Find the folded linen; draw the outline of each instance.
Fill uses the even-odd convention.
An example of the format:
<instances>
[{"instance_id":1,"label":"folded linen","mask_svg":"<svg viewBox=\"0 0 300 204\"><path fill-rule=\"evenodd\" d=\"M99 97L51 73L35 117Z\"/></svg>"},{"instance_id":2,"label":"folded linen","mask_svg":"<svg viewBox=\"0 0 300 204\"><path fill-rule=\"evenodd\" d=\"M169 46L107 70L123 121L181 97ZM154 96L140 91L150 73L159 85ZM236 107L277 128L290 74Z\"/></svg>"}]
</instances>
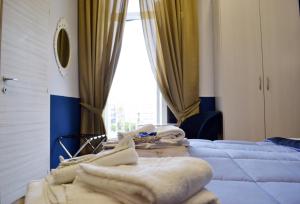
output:
<instances>
[{"instance_id":1,"label":"folded linen","mask_svg":"<svg viewBox=\"0 0 300 204\"><path fill-rule=\"evenodd\" d=\"M61 155L60 158L61 160L59 165L58 168L59 168L72 165L88 161L91 159L96 157L96 155L94 154L89 154L81 156L77 157L75 157L68 159L64 159Z\"/></svg>"},{"instance_id":2,"label":"folded linen","mask_svg":"<svg viewBox=\"0 0 300 204\"><path fill-rule=\"evenodd\" d=\"M169 142L163 142L159 141L154 143L142 143L136 144L136 149L162 149L176 147L187 147L189 146L189 142L185 137L182 141L175 143Z\"/></svg>"},{"instance_id":3,"label":"folded linen","mask_svg":"<svg viewBox=\"0 0 300 204\"><path fill-rule=\"evenodd\" d=\"M27 190L25 198L25 204L47 204L47 201L44 196L44 181L42 180L35 180L30 182L27 188Z\"/></svg>"},{"instance_id":4,"label":"folded linen","mask_svg":"<svg viewBox=\"0 0 300 204\"><path fill-rule=\"evenodd\" d=\"M122 204L117 200L115 200L115 199L104 194L99 193L88 188L83 184L78 183L76 184L77 185L73 184L66 185L65 190L65 195L67 202L67 204Z\"/></svg>"},{"instance_id":5,"label":"folded linen","mask_svg":"<svg viewBox=\"0 0 300 204\"><path fill-rule=\"evenodd\" d=\"M101 203L110 204L122 204L115 199L94 191L84 187L84 184L80 184L72 185L74 184L58 185L50 185L44 180L36 180L38 181L33 181L28 185L27 192L25 198L25 204L87 204L85 203L92 204L97 204Z\"/></svg>"},{"instance_id":6,"label":"folded linen","mask_svg":"<svg viewBox=\"0 0 300 204\"><path fill-rule=\"evenodd\" d=\"M32 182L28 185L27 192L25 198L25 204L86 204L84 203L93 204L103 203L108 204L121 204L121 202L113 198L90 189L89 187L82 183L78 182L75 184L70 184L53 186L48 184L45 180L37 180ZM203 189L182 204L219 204L218 200L214 194L204 189Z\"/></svg>"},{"instance_id":7,"label":"folded linen","mask_svg":"<svg viewBox=\"0 0 300 204\"><path fill-rule=\"evenodd\" d=\"M198 192L193 196L184 202L183 204L220 204L219 199L211 192L204 188L202 190Z\"/></svg>"},{"instance_id":8,"label":"folded linen","mask_svg":"<svg viewBox=\"0 0 300 204\"><path fill-rule=\"evenodd\" d=\"M120 132L118 134L118 139L121 139L125 137L129 137L133 138L133 139L136 144L136 148L143 149L147 149L164 148L172 146L188 146L188 143L185 137L185 132L181 129L175 126L170 125L155 127L156 126L150 124L148 125L142 126L142 127L133 131L124 133ZM139 133L143 133L142 132L145 134L150 132L155 134L154 136L140 137ZM108 146L110 145L112 144L108 144Z\"/></svg>"},{"instance_id":9,"label":"folded linen","mask_svg":"<svg viewBox=\"0 0 300 204\"><path fill-rule=\"evenodd\" d=\"M160 137L161 137L160 142L171 143L176 143L182 141L185 137L185 132L181 129L175 126L169 125L165 126L162 126L158 128L157 129L157 136Z\"/></svg>"},{"instance_id":10,"label":"folded linen","mask_svg":"<svg viewBox=\"0 0 300 204\"><path fill-rule=\"evenodd\" d=\"M162 148L152 149L136 149L137 153L138 153L139 157L183 157L190 156L188 149L184 146L173 146L171 147Z\"/></svg>"},{"instance_id":11,"label":"folded linen","mask_svg":"<svg viewBox=\"0 0 300 204\"><path fill-rule=\"evenodd\" d=\"M138 157L137 153L136 153L135 149L131 148L121 150L117 151L113 150L107 151L97 155L90 160L84 162L95 164L93 165L114 166L128 164L133 164L137 163ZM52 170L50 174L46 178L49 183L54 184L62 184L71 183L74 179L76 176L76 172L79 167L79 164L73 164L75 165L71 165L56 169Z\"/></svg>"},{"instance_id":12,"label":"folded linen","mask_svg":"<svg viewBox=\"0 0 300 204\"><path fill-rule=\"evenodd\" d=\"M179 204L183 203L202 189L212 178L212 170L208 163L203 160L189 157L177 157L175 158L168 157L164 158L140 158L138 165L124 165L113 167L96 166L89 164L80 164L80 169L76 182L81 182L87 184L90 188L119 200L121 202L127 204L153 203L162 204Z\"/></svg>"},{"instance_id":13,"label":"folded linen","mask_svg":"<svg viewBox=\"0 0 300 204\"><path fill-rule=\"evenodd\" d=\"M148 125L145 125L141 127L136 129L137 130L126 132L118 132L118 139L120 140L124 138L125 137L132 137L136 136L141 132L154 132L155 130L155 126L151 124L146 124Z\"/></svg>"},{"instance_id":14,"label":"folded linen","mask_svg":"<svg viewBox=\"0 0 300 204\"><path fill-rule=\"evenodd\" d=\"M128 137L121 140L117 146L114 149L101 152L97 154L93 154L85 156L81 159L80 157L75 160L63 161L57 169L52 170L50 174L45 179L51 184L64 184L72 182L76 176L76 172L79 167L79 164L83 162L90 163L95 165L112 166L128 164L136 164L138 160L138 156L135 150L134 145L132 139Z\"/></svg>"}]
</instances>

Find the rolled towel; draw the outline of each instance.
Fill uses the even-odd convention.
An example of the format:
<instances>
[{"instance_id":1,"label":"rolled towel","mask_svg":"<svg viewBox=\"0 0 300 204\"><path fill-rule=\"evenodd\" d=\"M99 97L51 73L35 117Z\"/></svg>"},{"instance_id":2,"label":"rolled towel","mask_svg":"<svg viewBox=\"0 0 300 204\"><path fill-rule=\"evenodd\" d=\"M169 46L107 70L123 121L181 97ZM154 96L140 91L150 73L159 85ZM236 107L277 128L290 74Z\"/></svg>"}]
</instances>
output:
<instances>
[{"instance_id":1,"label":"rolled towel","mask_svg":"<svg viewBox=\"0 0 300 204\"><path fill-rule=\"evenodd\" d=\"M206 161L190 157L177 157L175 158L167 157L165 158L140 158L138 165L123 165L115 167L110 167L96 166L89 164L80 164L80 169L76 182L82 182L90 186L90 188L110 196L126 204L154 203L161 204L181 204L201 190L212 178L212 169Z\"/></svg>"},{"instance_id":2,"label":"rolled towel","mask_svg":"<svg viewBox=\"0 0 300 204\"><path fill-rule=\"evenodd\" d=\"M181 129L175 126L169 125L165 126L164 126L157 128L157 136L160 137L161 137L160 142L171 143L177 143L182 141L185 137L185 132Z\"/></svg>"},{"instance_id":3,"label":"rolled towel","mask_svg":"<svg viewBox=\"0 0 300 204\"><path fill-rule=\"evenodd\" d=\"M136 136L141 132L154 132L155 130L155 126L151 124L146 124L148 125L145 125L141 127L136 129L136 130L128 132L118 132L118 139L120 140L127 136L132 137Z\"/></svg>"},{"instance_id":4,"label":"rolled towel","mask_svg":"<svg viewBox=\"0 0 300 204\"><path fill-rule=\"evenodd\" d=\"M131 138L124 138L113 150L104 151L94 155L85 156L85 159L78 159L78 161L82 161L86 163L90 163L96 165L110 166L114 166L128 164L136 164L138 160L138 156L136 150L135 152L134 144ZM52 170L50 174L46 178L47 181L52 184L64 184L72 182L76 176L76 172L79 167L80 162L73 163L73 160L71 165L65 164L56 169Z\"/></svg>"}]
</instances>

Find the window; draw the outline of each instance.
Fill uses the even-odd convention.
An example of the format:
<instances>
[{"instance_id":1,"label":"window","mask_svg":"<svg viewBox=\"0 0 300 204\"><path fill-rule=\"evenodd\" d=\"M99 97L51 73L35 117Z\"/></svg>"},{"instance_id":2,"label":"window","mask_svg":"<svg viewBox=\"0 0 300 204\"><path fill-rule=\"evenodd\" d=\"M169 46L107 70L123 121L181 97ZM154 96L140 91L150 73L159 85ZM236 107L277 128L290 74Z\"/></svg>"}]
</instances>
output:
<instances>
[{"instance_id":1,"label":"window","mask_svg":"<svg viewBox=\"0 0 300 204\"><path fill-rule=\"evenodd\" d=\"M124 31L123 42L117 69L115 75L108 99L104 114L105 123L108 137L116 137L117 132L122 131L130 131L135 129L139 125L152 123L153 124L161 124L166 122L166 106L162 99L151 69L144 39L142 24L139 13L139 1L129 1L127 17L126 23Z\"/></svg>"}]
</instances>

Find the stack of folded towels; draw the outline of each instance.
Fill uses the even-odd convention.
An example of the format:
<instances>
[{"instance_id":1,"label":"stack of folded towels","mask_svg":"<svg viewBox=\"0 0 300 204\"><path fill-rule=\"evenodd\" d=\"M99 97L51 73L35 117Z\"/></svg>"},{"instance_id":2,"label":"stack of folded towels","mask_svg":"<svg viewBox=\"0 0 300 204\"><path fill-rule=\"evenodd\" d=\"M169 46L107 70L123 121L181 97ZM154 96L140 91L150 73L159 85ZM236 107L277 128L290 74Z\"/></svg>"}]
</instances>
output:
<instances>
[{"instance_id":1,"label":"stack of folded towels","mask_svg":"<svg viewBox=\"0 0 300 204\"><path fill-rule=\"evenodd\" d=\"M170 125L155 127L155 126L151 124L147 124L133 131L127 132L118 132L118 139L120 140L124 138L125 137L131 137L134 141L136 145L136 148L143 149L159 148L163 148L173 146L186 146L188 145L188 141L185 137L185 132L181 129L175 126Z\"/></svg>"},{"instance_id":2,"label":"stack of folded towels","mask_svg":"<svg viewBox=\"0 0 300 204\"><path fill-rule=\"evenodd\" d=\"M208 184L212 177L212 170L206 161L195 158L189 157L143 158L138 158L134 145L131 139L125 138L121 142L115 149L94 155L88 155L68 160L62 160L58 168L54 170L44 179L40 181L33 181L29 185L25 200L25 204L51 204L55 203L70 204L76 204L85 203L94 204L98 203L109 204L177 204L218 204L219 202L215 195L205 189L205 185Z\"/></svg>"}]
</instances>

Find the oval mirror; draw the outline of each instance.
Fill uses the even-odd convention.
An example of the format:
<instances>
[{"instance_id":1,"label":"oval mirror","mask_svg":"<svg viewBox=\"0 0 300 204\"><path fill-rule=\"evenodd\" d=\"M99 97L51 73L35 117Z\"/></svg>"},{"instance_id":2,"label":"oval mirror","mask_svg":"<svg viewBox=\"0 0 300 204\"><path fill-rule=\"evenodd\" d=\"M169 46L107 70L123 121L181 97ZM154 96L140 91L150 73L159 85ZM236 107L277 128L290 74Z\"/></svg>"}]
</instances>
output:
<instances>
[{"instance_id":1,"label":"oval mirror","mask_svg":"<svg viewBox=\"0 0 300 204\"><path fill-rule=\"evenodd\" d=\"M70 36L68 32L67 23L65 19L63 18L61 18L58 23L54 38L54 46L55 56L58 67L59 70L63 77L66 74L70 60L71 55L71 51Z\"/></svg>"},{"instance_id":2,"label":"oval mirror","mask_svg":"<svg viewBox=\"0 0 300 204\"><path fill-rule=\"evenodd\" d=\"M63 68L66 68L68 64L70 56L70 49L69 38L67 33L65 29L61 29L59 32L57 40L57 53L59 61L59 62Z\"/></svg>"}]
</instances>

